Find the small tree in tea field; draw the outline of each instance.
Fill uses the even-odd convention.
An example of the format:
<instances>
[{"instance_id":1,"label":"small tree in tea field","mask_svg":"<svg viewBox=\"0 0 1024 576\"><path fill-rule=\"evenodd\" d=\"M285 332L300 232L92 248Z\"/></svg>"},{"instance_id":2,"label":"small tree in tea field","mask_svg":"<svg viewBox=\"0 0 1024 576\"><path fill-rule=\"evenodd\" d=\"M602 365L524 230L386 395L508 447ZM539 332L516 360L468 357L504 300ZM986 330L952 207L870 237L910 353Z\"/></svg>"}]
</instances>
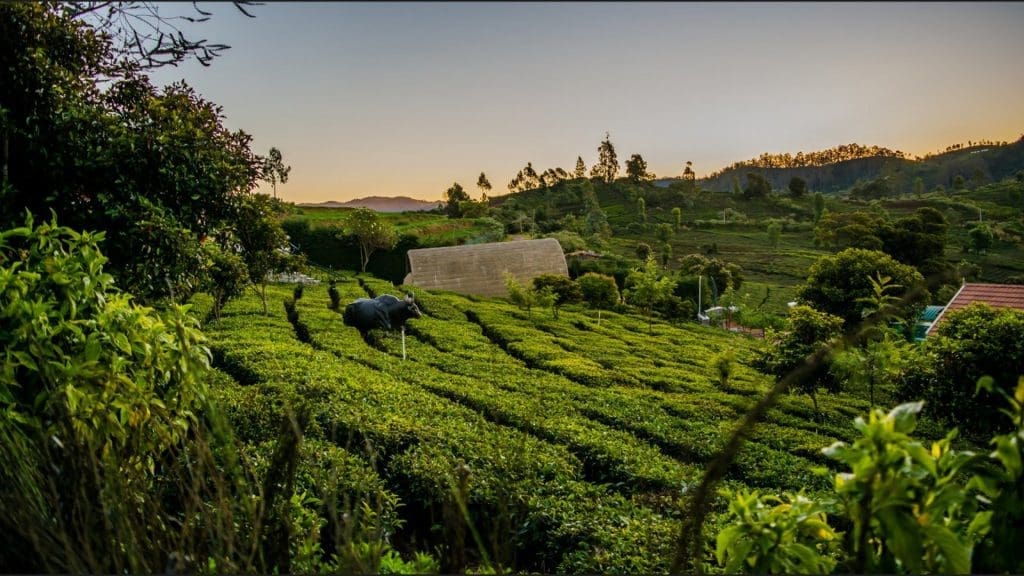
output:
<instances>
[{"instance_id":1,"label":"small tree in tea field","mask_svg":"<svg viewBox=\"0 0 1024 576\"><path fill-rule=\"evenodd\" d=\"M600 324L602 310L611 309L619 303L620 295L614 277L592 272L588 272L577 279L584 301L598 310L598 323Z\"/></svg>"},{"instance_id":2,"label":"small tree in tea field","mask_svg":"<svg viewBox=\"0 0 1024 576\"><path fill-rule=\"evenodd\" d=\"M807 358L821 348L826 347L842 333L842 320L835 316L819 311L807 306L795 306L790 310L784 330L773 340L772 345L755 363L756 367L780 380L805 362ZM818 389L837 390L840 384L830 370L828 362L823 362L804 378L794 383L795 391L809 395L814 405L815 419L819 418L817 395Z\"/></svg>"},{"instance_id":3,"label":"small tree in tea field","mask_svg":"<svg viewBox=\"0 0 1024 576\"><path fill-rule=\"evenodd\" d=\"M655 259L650 256L645 262L642 268L632 271L627 278L627 284L628 288L625 293L625 300L640 309L643 314L647 317L649 325L649 331L653 331L653 324L652 311L656 305L670 296L674 288L674 282L671 277L663 276Z\"/></svg>"}]
</instances>

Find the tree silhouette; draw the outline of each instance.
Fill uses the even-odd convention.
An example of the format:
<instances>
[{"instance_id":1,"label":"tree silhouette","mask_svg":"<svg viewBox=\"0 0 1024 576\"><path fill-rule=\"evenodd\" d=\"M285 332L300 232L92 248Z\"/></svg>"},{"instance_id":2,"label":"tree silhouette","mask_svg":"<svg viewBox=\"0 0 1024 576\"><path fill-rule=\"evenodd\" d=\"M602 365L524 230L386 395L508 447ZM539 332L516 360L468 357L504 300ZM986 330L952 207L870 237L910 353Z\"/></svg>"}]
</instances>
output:
<instances>
[{"instance_id":1,"label":"tree silhouette","mask_svg":"<svg viewBox=\"0 0 1024 576\"><path fill-rule=\"evenodd\" d=\"M599 158L597 163L591 168L591 176L597 178L606 183L612 183L618 173L619 167L615 150L613 145L610 141L610 136L606 131L606 137L601 143L598 148Z\"/></svg>"},{"instance_id":2,"label":"tree silhouette","mask_svg":"<svg viewBox=\"0 0 1024 576\"><path fill-rule=\"evenodd\" d=\"M578 156L575 167L574 174L574 178L584 178L586 175L586 168L584 162L580 156Z\"/></svg>"},{"instance_id":3,"label":"tree silhouette","mask_svg":"<svg viewBox=\"0 0 1024 576\"><path fill-rule=\"evenodd\" d=\"M486 176L484 172L481 172L478 179L477 184L478 188L480 188L482 195L481 202L487 202L487 192L492 190L492 186Z\"/></svg>"},{"instance_id":4,"label":"tree silhouette","mask_svg":"<svg viewBox=\"0 0 1024 576\"><path fill-rule=\"evenodd\" d=\"M654 175L647 172L647 164L640 154L634 154L626 162L626 171L627 177L635 182L652 179Z\"/></svg>"},{"instance_id":5,"label":"tree silhouette","mask_svg":"<svg viewBox=\"0 0 1024 576\"><path fill-rule=\"evenodd\" d=\"M278 182L283 183L287 183L291 167L284 165L282 155L279 149L272 147L264 161L262 168L262 178L272 184L273 196L276 200L276 185Z\"/></svg>"},{"instance_id":6,"label":"tree silhouette","mask_svg":"<svg viewBox=\"0 0 1024 576\"><path fill-rule=\"evenodd\" d=\"M445 192L446 202L446 212L450 218L460 218L463 214L460 206L460 202L470 201L471 199L468 193L467 194L460 184L456 182Z\"/></svg>"}]
</instances>

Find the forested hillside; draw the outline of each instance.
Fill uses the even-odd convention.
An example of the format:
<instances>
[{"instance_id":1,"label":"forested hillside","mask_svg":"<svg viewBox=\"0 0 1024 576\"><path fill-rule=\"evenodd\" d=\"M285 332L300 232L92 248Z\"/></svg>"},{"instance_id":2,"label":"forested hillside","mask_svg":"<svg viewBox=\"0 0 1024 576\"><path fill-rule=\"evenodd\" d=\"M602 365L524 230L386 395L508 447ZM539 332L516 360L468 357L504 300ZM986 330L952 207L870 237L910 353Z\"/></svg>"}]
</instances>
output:
<instances>
[{"instance_id":1,"label":"forested hillside","mask_svg":"<svg viewBox=\"0 0 1024 576\"><path fill-rule=\"evenodd\" d=\"M745 185L748 173L755 173L765 177L775 189L784 189L794 177L806 181L811 189L825 193L839 193L866 182L884 178L893 194L914 193L919 186L924 191L953 187L957 176L978 185L1013 177L1024 168L1024 138L1011 143L976 143L952 146L944 152L920 158L908 158L906 154L881 148L849 145L821 152L773 155L765 154L756 159L737 163L699 180L701 187L716 191L730 191L739 183ZM660 180L661 185L668 185L672 180Z\"/></svg>"}]
</instances>

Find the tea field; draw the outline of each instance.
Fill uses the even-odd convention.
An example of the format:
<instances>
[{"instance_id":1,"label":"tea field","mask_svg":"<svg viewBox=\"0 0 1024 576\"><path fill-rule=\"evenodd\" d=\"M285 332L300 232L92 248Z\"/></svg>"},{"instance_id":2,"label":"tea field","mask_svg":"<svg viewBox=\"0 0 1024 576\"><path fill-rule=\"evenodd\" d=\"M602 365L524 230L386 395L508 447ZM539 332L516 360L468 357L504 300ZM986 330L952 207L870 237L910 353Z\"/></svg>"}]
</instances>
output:
<instances>
[{"instance_id":1,"label":"tea field","mask_svg":"<svg viewBox=\"0 0 1024 576\"><path fill-rule=\"evenodd\" d=\"M503 301L414 290L424 317L409 321L404 361L400 335L372 333L366 341L333 310L326 283L294 293L291 285L268 286L269 316L253 293L228 303L219 319L205 323L218 376L215 395L256 460L266 461L291 410L308 414L296 481L314 497L300 504L326 518L342 509L344 521L322 532L325 550L340 525L354 534L382 536L405 557L418 550L476 567L488 564L524 571L593 573L667 571L679 529L681 496L698 483L705 467L745 412L772 383L748 366L760 343L747 337L699 325L679 326L608 312L598 315L586 309L563 309L556 320L547 308L526 313ZM726 475L725 483L772 490L825 490L831 481L813 470L829 464L819 449L852 436L851 420L868 409L866 400L842 394L820 398L824 421L815 424L809 398L786 395L756 428ZM384 280L354 275L336 282L342 307L355 298L402 291ZM738 364L724 383L710 361L724 350L734 350ZM324 502L328 484L345 498L340 502Z\"/></svg>"}]
</instances>

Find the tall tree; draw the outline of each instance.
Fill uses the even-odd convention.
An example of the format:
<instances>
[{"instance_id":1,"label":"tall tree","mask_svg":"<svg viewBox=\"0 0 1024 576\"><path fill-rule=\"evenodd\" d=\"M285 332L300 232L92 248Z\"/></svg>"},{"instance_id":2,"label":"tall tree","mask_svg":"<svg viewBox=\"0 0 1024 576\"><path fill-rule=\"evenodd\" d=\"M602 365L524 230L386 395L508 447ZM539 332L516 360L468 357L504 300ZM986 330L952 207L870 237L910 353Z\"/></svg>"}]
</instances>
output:
<instances>
[{"instance_id":1,"label":"tall tree","mask_svg":"<svg viewBox=\"0 0 1024 576\"><path fill-rule=\"evenodd\" d=\"M1024 311L1009 309L995 309L984 303L974 303L964 309L948 312L937 333L926 340L922 349L923 357L915 363L915 369L904 372L897 383L902 398L925 399L925 410L945 423L959 426L969 436L978 441L994 432L1006 432L1008 421L994 418L1006 401L991 389L978 389L977 382L986 376L992 379L994 387L1010 395L1017 389L1024 361Z\"/></svg>"},{"instance_id":2,"label":"tall tree","mask_svg":"<svg viewBox=\"0 0 1024 576\"><path fill-rule=\"evenodd\" d=\"M575 167L574 174L574 178L584 178L586 175L586 167L582 158L578 156Z\"/></svg>"},{"instance_id":3,"label":"tall tree","mask_svg":"<svg viewBox=\"0 0 1024 576\"><path fill-rule=\"evenodd\" d=\"M638 214L640 218L640 221L646 223L647 219L646 206L645 200L642 196L637 198L636 202L637 210Z\"/></svg>"},{"instance_id":4,"label":"tall tree","mask_svg":"<svg viewBox=\"0 0 1024 576\"><path fill-rule=\"evenodd\" d=\"M111 38L110 48L120 60L140 69L153 69L168 65L175 66L187 59L194 58L204 66L209 66L212 60L231 47L218 43L210 43L205 39L196 40L186 36L178 25L185 23L196 24L208 21L211 15L193 3L194 15L162 16L156 2L136 1L77 0L64 3L58 8L62 14L70 19L80 21ZM250 18L255 17L247 10L259 3L246 0L237 0L232 3L241 13Z\"/></svg>"},{"instance_id":5,"label":"tall tree","mask_svg":"<svg viewBox=\"0 0 1024 576\"><path fill-rule=\"evenodd\" d=\"M577 282L580 287L584 301L590 306L598 309L598 323L600 324L602 310L611 308L618 304L620 295L614 277L592 272L587 272L578 278Z\"/></svg>"},{"instance_id":6,"label":"tall tree","mask_svg":"<svg viewBox=\"0 0 1024 576\"><path fill-rule=\"evenodd\" d=\"M686 163L682 175L682 180L691 182L695 181L695 173L692 167L692 161L686 161Z\"/></svg>"},{"instance_id":7,"label":"tall tree","mask_svg":"<svg viewBox=\"0 0 1024 576\"><path fill-rule=\"evenodd\" d=\"M759 198L763 198L769 196L771 192L771 186L769 181L761 174L751 172L746 174L747 181L747 185L743 192L744 198L748 199Z\"/></svg>"},{"instance_id":8,"label":"tall tree","mask_svg":"<svg viewBox=\"0 0 1024 576\"><path fill-rule=\"evenodd\" d=\"M680 207L675 207L672 209L672 213L675 225L676 232L682 228L682 212Z\"/></svg>"},{"instance_id":9,"label":"tall tree","mask_svg":"<svg viewBox=\"0 0 1024 576\"><path fill-rule=\"evenodd\" d=\"M449 218L458 218L462 217L462 209L460 203L472 200L469 195L459 183L455 182L445 193L446 203L445 209Z\"/></svg>"},{"instance_id":10,"label":"tall tree","mask_svg":"<svg viewBox=\"0 0 1024 576\"><path fill-rule=\"evenodd\" d=\"M262 159L252 152L248 134L226 130L220 107L201 98L183 82L156 90L135 63L113 46L119 41L115 31L89 27L85 12L75 11L72 4L4 3L0 5L0 133L5 145L6 190L0 197L0 225L11 224L27 210L41 218L56 212L59 222L74 229L106 231L104 250L118 284L144 302L155 302L167 297L182 299L203 282L206 272L200 265L199 241L231 225L242 198L254 189L260 177ZM102 14L119 14L128 4L105 3Z\"/></svg>"},{"instance_id":11,"label":"tall tree","mask_svg":"<svg viewBox=\"0 0 1024 576\"><path fill-rule=\"evenodd\" d=\"M282 155L279 149L272 147L264 161L262 167L262 175L263 179L271 183L273 191L273 196L276 200L276 185L278 182L283 183L287 183L291 167L284 165Z\"/></svg>"},{"instance_id":12,"label":"tall tree","mask_svg":"<svg viewBox=\"0 0 1024 576\"><path fill-rule=\"evenodd\" d=\"M825 201L824 197L820 192L816 192L813 197L813 204L814 222L818 223L821 219L825 209Z\"/></svg>"},{"instance_id":13,"label":"tall tree","mask_svg":"<svg viewBox=\"0 0 1024 576\"><path fill-rule=\"evenodd\" d=\"M606 137L600 144L598 148L598 162L591 168L591 177L594 177L606 183L613 183L619 170L616 152L614 147L610 140L610 135L606 132Z\"/></svg>"},{"instance_id":14,"label":"tall tree","mask_svg":"<svg viewBox=\"0 0 1024 576\"><path fill-rule=\"evenodd\" d=\"M486 176L484 172L481 172L478 179L477 183L477 187L481 190L482 197L481 198L481 202L487 202L487 192L492 191L492 186Z\"/></svg>"},{"instance_id":15,"label":"tall tree","mask_svg":"<svg viewBox=\"0 0 1024 576\"><path fill-rule=\"evenodd\" d=\"M652 179L655 178L653 174L648 173L647 168L647 164L640 154L633 154L626 163L626 171L627 177L635 182Z\"/></svg>"},{"instance_id":16,"label":"tall tree","mask_svg":"<svg viewBox=\"0 0 1024 576\"><path fill-rule=\"evenodd\" d=\"M348 232L356 237L359 247L361 268L362 272L366 272L366 267L372 253L378 250L389 250L395 246L397 239L396 233L388 223L382 220L375 211L365 208L358 208L347 218L346 227Z\"/></svg>"},{"instance_id":17,"label":"tall tree","mask_svg":"<svg viewBox=\"0 0 1024 576\"><path fill-rule=\"evenodd\" d=\"M289 262L288 238L281 226L273 208L274 202L267 194L253 194L244 199L238 213L232 235L241 249L241 256L245 263L250 281L261 297L264 314L268 312L266 297L266 285L270 274L287 266Z\"/></svg>"}]
</instances>

